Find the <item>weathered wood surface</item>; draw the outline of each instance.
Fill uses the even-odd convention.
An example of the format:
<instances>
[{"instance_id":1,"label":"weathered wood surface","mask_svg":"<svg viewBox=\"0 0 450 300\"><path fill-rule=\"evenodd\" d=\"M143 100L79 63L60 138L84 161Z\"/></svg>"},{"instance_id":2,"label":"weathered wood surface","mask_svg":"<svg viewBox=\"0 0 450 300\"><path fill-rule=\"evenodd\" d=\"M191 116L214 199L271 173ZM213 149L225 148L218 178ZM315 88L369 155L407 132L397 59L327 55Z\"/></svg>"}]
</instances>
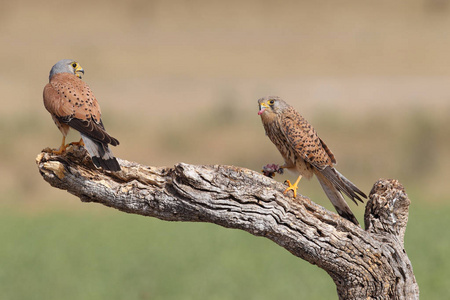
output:
<instances>
[{"instance_id":1,"label":"weathered wood surface","mask_svg":"<svg viewBox=\"0 0 450 300\"><path fill-rule=\"evenodd\" d=\"M65 190L86 202L95 202L127 212L172 221L210 222L226 227L244 230L254 235L268 238L295 255L323 269L334 279L339 299L418 299L419 292L410 261L404 249L403 239L408 219L408 209L410 202L401 184L396 180L381 179L374 184L366 206L365 219L365 230L301 196L293 200L291 195L283 195L284 185L251 170L234 166L214 165L208 166L179 163L172 167L153 167L123 160L119 160L123 170L114 173L104 172L95 168L83 149L72 147L62 156L56 156L44 150L36 159L41 176L53 186Z\"/></svg>"}]
</instances>

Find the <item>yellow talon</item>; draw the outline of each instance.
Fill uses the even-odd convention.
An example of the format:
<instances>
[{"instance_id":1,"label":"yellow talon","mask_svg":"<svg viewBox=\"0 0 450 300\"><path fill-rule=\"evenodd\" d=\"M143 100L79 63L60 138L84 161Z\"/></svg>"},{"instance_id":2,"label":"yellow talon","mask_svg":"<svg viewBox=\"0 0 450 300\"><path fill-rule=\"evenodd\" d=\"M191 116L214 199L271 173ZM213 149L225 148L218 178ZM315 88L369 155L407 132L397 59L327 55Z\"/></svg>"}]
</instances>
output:
<instances>
[{"instance_id":1,"label":"yellow talon","mask_svg":"<svg viewBox=\"0 0 450 300\"><path fill-rule=\"evenodd\" d=\"M52 150L52 153L56 155L60 155L65 152L66 149L68 145L65 144L65 136L63 136L62 143L59 149L57 150Z\"/></svg>"},{"instance_id":2,"label":"yellow talon","mask_svg":"<svg viewBox=\"0 0 450 300\"><path fill-rule=\"evenodd\" d=\"M79 142L74 142L70 143L70 145L83 146L85 145L82 138L81 137Z\"/></svg>"},{"instance_id":3,"label":"yellow talon","mask_svg":"<svg viewBox=\"0 0 450 300\"><path fill-rule=\"evenodd\" d=\"M63 136L62 143L59 149L54 149L52 150L52 154L59 155L64 154L66 150L69 145L84 146L84 143L82 139L81 138L79 142L73 142L69 144L66 145L65 142L65 136Z\"/></svg>"},{"instance_id":4,"label":"yellow talon","mask_svg":"<svg viewBox=\"0 0 450 300\"><path fill-rule=\"evenodd\" d=\"M290 190L292 190L294 194L294 198L296 198L297 194L298 184L300 180L302 177L300 174L299 176L294 184L290 184L292 183L288 180L285 181L288 183L289 187L285 189L286 190L282 193L285 194Z\"/></svg>"}]
</instances>

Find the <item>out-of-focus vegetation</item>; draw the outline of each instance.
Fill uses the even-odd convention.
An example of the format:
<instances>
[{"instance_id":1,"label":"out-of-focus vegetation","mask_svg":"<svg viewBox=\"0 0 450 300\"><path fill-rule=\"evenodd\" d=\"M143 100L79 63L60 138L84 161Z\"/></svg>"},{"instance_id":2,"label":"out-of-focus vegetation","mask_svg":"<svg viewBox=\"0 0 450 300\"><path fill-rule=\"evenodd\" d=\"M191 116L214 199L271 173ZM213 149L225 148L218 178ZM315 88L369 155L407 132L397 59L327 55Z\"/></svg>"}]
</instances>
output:
<instances>
[{"instance_id":1,"label":"out-of-focus vegetation","mask_svg":"<svg viewBox=\"0 0 450 300\"><path fill-rule=\"evenodd\" d=\"M270 241L236 230L226 229L209 224L182 223L169 223L92 206L90 211L80 210L73 212L65 210L51 210L37 214L4 211L0 213L1 264L0 275L0 288L3 299L167 299L301 299L332 299L336 297L335 287L331 279L324 271L297 258ZM420 285L422 297L428 299L441 299L450 293L447 274L450 264L448 257L449 239L443 238L441 229L448 225L449 206L413 203L405 243L409 257L412 261L416 277Z\"/></svg>"},{"instance_id":2,"label":"out-of-focus vegetation","mask_svg":"<svg viewBox=\"0 0 450 300\"><path fill-rule=\"evenodd\" d=\"M414 0L406 2L380 1L374 3L355 1L296 2L226 1L126 1L59 1L52 3L25 1L0 3L0 83L2 94L0 101L0 239L0 293L7 299L122 299L125 295L130 299L263 299L285 298L328 299L335 296L334 284L326 273L294 257L269 241L209 224L174 224L112 211L108 208L83 203L65 192L54 189L42 180L34 163L35 156L46 146L58 147L62 138L42 103L42 92L52 65L61 58L75 58L85 68L85 77L100 102L106 129L122 143L113 150L117 157L150 165L172 165L178 162L201 164L230 164L258 170L267 163L282 163L281 157L264 133L257 114L256 100L270 93L281 96L309 120L337 157L339 170L367 193L378 177L397 178L403 183L413 202L404 245L411 258L423 299L438 299L450 294L448 277L450 238L444 229L449 226L448 183L450 176L450 74L450 2L435 0ZM315 179L301 182L301 192L316 202L333 210ZM351 205L361 222L364 207ZM275 179L281 181L294 175L286 174ZM68 140L79 140L77 134L72 133Z\"/></svg>"}]
</instances>

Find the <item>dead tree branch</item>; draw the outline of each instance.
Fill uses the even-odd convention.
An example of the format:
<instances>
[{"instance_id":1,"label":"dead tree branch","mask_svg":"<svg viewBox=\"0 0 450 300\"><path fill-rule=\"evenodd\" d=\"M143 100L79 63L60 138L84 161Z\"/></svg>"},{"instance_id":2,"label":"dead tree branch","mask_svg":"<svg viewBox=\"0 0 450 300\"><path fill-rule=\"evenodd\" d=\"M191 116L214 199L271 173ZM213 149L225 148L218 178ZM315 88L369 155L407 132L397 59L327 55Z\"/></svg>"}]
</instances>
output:
<instances>
[{"instance_id":1,"label":"dead tree branch","mask_svg":"<svg viewBox=\"0 0 450 300\"><path fill-rule=\"evenodd\" d=\"M44 150L37 158L37 164L42 177L53 186L65 190L86 202L95 202L127 212L172 221L188 221L213 223L226 227L244 230L254 235L268 238L295 255L325 270L334 279L340 299L418 299L419 292L410 261L404 249L403 240L408 218L408 209L410 201L398 180L379 180L373 186L365 212L365 230L301 196L294 199L282 193L285 188L282 184L251 170L239 167L218 165L206 166L179 163L172 167L150 167L119 159L123 170L114 173L104 172L95 168L83 150L75 147L62 156L56 156Z\"/></svg>"}]
</instances>

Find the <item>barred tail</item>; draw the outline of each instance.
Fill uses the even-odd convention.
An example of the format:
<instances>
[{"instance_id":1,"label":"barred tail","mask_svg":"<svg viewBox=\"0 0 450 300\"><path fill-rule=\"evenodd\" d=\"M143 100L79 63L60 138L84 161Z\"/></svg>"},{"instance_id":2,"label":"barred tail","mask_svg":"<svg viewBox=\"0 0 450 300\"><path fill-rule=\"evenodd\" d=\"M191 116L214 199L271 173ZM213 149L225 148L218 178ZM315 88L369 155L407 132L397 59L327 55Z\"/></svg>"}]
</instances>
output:
<instances>
[{"instance_id":1,"label":"barred tail","mask_svg":"<svg viewBox=\"0 0 450 300\"><path fill-rule=\"evenodd\" d=\"M316 176L324 191L331 202L340 216L352 222L357 225L359 225L358 221L352 212L342 195L339 191L330 180L323 175L320 171L316 171Z\"/></svg>"},{"instance_id":2,"label":"barred tail","mask_svg":"<svg viewBox=\"0 0 450 300\"><path fill-rule=\"evenodd\" d=\"M358 205L357 200L363 203L364 202L360 197L367 198L367 196L350 181L346 178L334 168L329 166L322 170L317 170L316 173L320 173L331 182L334 187L339 191L346 195Z\"/></svg>"}]
</instances>

